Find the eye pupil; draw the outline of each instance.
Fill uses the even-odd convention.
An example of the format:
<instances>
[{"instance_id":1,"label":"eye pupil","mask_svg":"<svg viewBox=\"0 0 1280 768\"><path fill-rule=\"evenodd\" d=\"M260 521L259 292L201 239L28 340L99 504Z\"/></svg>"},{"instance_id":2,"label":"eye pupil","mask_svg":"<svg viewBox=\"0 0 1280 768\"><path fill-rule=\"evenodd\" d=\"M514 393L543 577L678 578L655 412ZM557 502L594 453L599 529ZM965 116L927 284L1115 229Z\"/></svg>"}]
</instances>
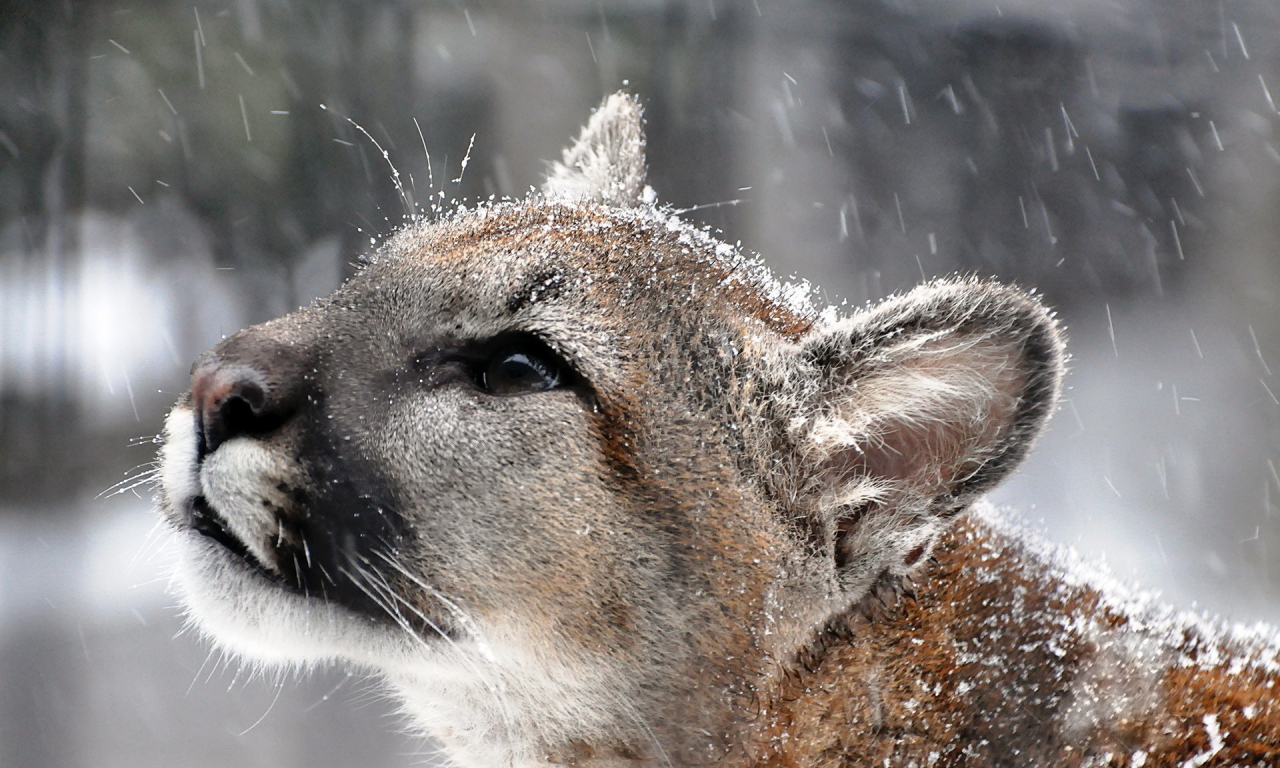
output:
<instances>
[{"instance_id":1,"label":"eye pupil","mask_svg":"<svg viewBox=\"0 0 1280 768\"><path fill-rule=\"evenodd\" d=\"M482 377L481 384L487 390L496 394L515 394L541 391L554 388L560 384L560 373L555 361L546 356L523 350L508 350L492 357Z\"/></svg>"}]
</instances>

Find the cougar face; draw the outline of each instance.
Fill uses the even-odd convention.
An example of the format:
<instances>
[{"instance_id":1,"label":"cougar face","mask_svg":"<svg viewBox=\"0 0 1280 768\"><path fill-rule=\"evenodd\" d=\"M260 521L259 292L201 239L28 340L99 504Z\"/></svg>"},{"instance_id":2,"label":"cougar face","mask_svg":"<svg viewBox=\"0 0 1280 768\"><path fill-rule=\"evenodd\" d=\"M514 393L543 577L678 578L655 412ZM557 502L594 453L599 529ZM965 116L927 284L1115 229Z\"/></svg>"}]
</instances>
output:
<instances>
[{"instance_id":1,"label":"cougar face","mask_svg":"<svg viewBox=\"0 0 1280 768\"><path fill-rule=\"evenodd\" d=\"M654 205L645 187L638 105L616 95L603 105L537 199L482 207L404 229L337 293L289 316L239 332L196 360L191 389L168 417L162 460L162 508L181 542L178 589L194 621L218 642L254 660L298 664L341 657L383 674L413 715L462 765L705 764L729 753L762 688L828 620L920 567L949 519L1019 462L1054 404L1061 370L1061 343L1054 323L1036 301L1016 290L972 280L933 284L844 320L820 316L755 262Z\"/></svg>"}]
</instances>

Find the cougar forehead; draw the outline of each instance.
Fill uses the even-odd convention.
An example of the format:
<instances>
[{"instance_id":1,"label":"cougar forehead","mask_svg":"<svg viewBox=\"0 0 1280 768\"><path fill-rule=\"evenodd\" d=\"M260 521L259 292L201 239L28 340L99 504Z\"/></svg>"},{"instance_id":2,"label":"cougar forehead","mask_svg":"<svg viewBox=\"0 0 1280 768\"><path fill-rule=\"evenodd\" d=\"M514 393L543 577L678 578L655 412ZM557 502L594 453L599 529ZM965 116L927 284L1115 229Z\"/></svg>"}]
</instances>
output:
<instances>
[{"instance_id":1,"label":"cougar forehead","mask_svg":"<svg viewBox=\"0 0 1280 768\"><path fill-rule=\"evenodd\" d=\"M757 329L796 338L813 324L812 308L782 287L757 260L656 209L617 209L596 205L508 203L457 214L446 220L409 229L399 234L348 287L339 293L367 299L376 293L378 305L414 302L418 320L473 322L482 333L523 316L547 315L544 326L592 322L599 328L628 327L640 319L645 327L683 317L758 325ZM574 316L555 311L573 304Z\"/></svg>"}]
</instances>

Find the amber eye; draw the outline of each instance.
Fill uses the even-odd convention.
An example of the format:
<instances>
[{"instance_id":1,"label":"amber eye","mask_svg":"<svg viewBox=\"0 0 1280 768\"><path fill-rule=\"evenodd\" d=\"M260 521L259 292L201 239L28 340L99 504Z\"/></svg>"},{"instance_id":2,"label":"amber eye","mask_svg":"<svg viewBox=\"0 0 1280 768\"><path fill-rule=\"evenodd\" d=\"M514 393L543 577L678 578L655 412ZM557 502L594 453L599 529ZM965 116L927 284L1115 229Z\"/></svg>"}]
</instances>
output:
<instances>
[{"instance_id":1,"label":"amber eye","mask_svg":"<svg viewBox=\"0 0 1280 768\"><path fill-rule=\"evenodd\" d=\"M523 347L507 348L491 357L487 362L479 378L480 386L492 394L509 395L542 391L559 387L562 382L560 367L555 359L549 354Z\"/></svg>"}]
</instances>

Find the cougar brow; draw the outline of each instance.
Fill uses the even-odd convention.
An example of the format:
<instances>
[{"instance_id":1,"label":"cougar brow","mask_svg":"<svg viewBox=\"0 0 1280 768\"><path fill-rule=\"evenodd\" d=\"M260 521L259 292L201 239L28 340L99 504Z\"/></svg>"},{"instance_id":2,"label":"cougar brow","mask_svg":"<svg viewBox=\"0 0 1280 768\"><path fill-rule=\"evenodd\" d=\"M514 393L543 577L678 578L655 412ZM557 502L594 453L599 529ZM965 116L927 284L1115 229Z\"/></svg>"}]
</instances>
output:
<instances>
[{"instance_id":1,"label":"cougar brow","mask_svg":"<svg viewBox=\"0 0 1280 768\"><path fill-rule=\"evenodd\" d=\"M555 299L562 295L566 287L563 273L558 270L543 270L530 275L519 288L515 290L505 302L505 308L509 313L514 314L531 305L541 301Z\"/></svg>"}]
</instances>

